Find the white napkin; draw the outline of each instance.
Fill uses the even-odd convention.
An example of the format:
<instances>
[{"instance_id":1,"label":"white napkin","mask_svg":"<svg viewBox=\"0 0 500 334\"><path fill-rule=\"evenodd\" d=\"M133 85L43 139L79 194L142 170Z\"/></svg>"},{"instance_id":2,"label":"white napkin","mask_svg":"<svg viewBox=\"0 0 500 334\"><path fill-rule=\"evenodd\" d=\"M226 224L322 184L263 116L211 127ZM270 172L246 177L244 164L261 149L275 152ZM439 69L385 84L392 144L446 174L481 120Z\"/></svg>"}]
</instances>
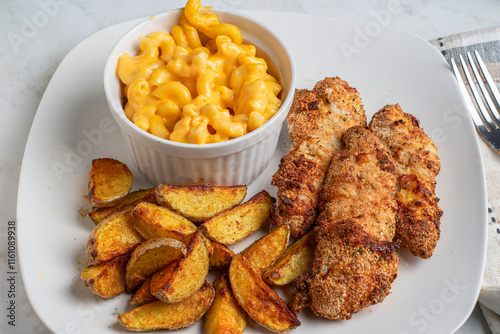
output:
<instances>
[{"instance_id":1,"label":"white napkin","mask_svg":"<svg viewBox=\"0 0 500 334\"><path fill-rule=\"evenodd\" d=\"M500 154L489 147L478 134L480 144L481 154L485 170L488 198L488 231L486 264L479 299L480 307L492 332L500 334L500 213ZM429 41L440 50L449 62L451 57L457 60L459 54L465 55L467 51L471 52L477 50L483 58L498 87L500 82L500 26L449 36Z\"/></svg>"}]
</instances>

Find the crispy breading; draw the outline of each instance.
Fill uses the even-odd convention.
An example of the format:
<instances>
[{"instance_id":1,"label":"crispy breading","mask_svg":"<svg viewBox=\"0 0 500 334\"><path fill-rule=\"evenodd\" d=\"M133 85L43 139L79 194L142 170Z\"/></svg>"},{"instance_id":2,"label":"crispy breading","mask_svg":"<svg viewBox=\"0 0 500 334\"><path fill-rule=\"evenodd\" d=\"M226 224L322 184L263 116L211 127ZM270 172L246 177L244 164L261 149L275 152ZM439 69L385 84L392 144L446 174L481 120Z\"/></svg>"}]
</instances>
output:
<instances>
[{"instance_id":1,"label":"crispy breading","mask_svg":"<svg viewBox=\"0 0 500 334\"><path fill-rule=\"evenodd\" d=\"M378 232L380 240L391 241L394 236L395 227L396 197L395 186L396 182L395 169L388 152L378 138L368 131L360 127L355 127L348 130L345 136L346 149L335 154L326 179L324 188L320 198L320 209L328 212L330 221L338 221L354 217L363 216L372 220L365 220L369 225L365 226L367 232L374 235Z\"/></svg>"},{"instance_id":2,"label":"crispy breading","mask_svg":"<svg viewBox=\"0 0 500 334\"><path fill-rule=\"evenodd\" d=\"M309 292L310 284L313 276L311 272L307 272L302 274L292 281L291 284L292 289L295 290L295 294L292 297L292 301L288 304L289 308L295 312L299 312L308 307L310 307L311 299Z\"/></svg>"},{"instance_id":3,"label":"crispy breading","mask_svg":"<svg viewBox=\"0 0 500 334\"><path fill-rule=\"evenodd\" d=\"M390 292L391 285L397 276L399 260L396 252L398 248L394 243L380 240L364 230L364 226L369 225L370 218L362 217L356 217L333 223L320 224L317 231L318 243L313 271L315 275L309 286L309 294L311 298L311 308L315 314L330 319L350 319L353 314L368 306L382 302Z\"/></svg>"},{"instance_id":4,"label":"crispy breading","mask_svg":"<svg viewBox=\"0 0 500 334\"><path fill-rule=\"evenodd\" d=\"M399 244L393 242L395 231L396 197L396 177L394 173L394 166L385 147L375 135L362 127L358 126L347 130L344 136L345 149L334 154L328 173L321 199L322 212L318 218L315 229L317 246L311 276L298 284L304 290L299 292L291 306L299 309L308 304L316 315L330 319L350 319L352 314L368 306L381 302L390 292L391 284L396 277L399 260L396 253Z\"/></svg>"},{"instance_id":5,"label":"crispy breading","mask_svg":"<svg viewBox=\"0 0 500 334\"><path fill-rule=\"evenodd\" d=\"M280 214L282 218L290 227L290 231L293 236L299 237L307 232L313 224L317 214L318 196L323 184L330 160L329 152L326 151L323 146L319 145L319 139L315 137L306 137L298 146L296 150L282 157L278 171L273 177L271 184L278 187L277 195Z\"/></svg>"},{"instance_id":6,"label":"crispy breading","mask_svg":"<svg viewBox=\"0 0 500 334\"><path fill-rule=\"evenodd\" d=\"M287 117L289 137L292 144L289 154L282 158L279 169L273 177L272 184L278 187L278 197L280 213L286 223L290 224L291 234L295 237L300 237L310 230L318 213L317 206L319 197L333 152L342 149L343 145L341 140L344 133L349 127L360 125L366 126L366 118L361 100L356 89L349 86L347 82L337 77L323 79L316 84L313 90L296 90L294 101Z\"/></svg>"},{"instance_id":7,"label":"crispy breading","mask_svg":"<svg viewBox=\"0 0 500 334\"><path fill-rule=\"evenodd\" d=\"M437 153L437 148L421 127L418 119L414 116L408 113L404 113L399 104L387 105L376 113L372 118L368 128L380 138L395 160L398 175L405 174L412 174L417 175L419 179L424 180L429 184L429 188L434 192L435 182L435 178L439 174L441 166Z\"/></svg>"},{"instance_id":8,"label":"crispy breading","mask_svg":"<svg viewBox=\"0 0 500 334\"><path fill-rule=\"evenodd\" d=\"M439 200L435 195L436 178L441 168L436 147L420 126L417 118L410 114L402 112L401 106L397 105L387 105L374 115L368 127L380 138L394 158L400 190L398 194L397 235L413 254L425 259L431 257L440 236L440 220L442 212L438 205Z\"/></svg>"},{"instance_id":9,"label":"crispy breading","mask_svg":"<svg viewBox=\"0 0 500 334\"><path fill-rule=\"evenodd\" d=\"M398 194L398 206L396 230L397 236L410 250L413 254L424 259L431 257L438 241L440 237L440 219L442 215L442 211L438 205L438 198L427 188L423 184L416 175L404 174L399 177L400 190Z\"/></svg>"},{"instance_id":10,"label":"crispy breading","mask_svg":"<svg viewBox=\"0 0 500 334\"><path fill-rule=\"evenodd\" d=\"M289 136L292 143L292 149L304 138L308 136L321 138L321 143L327 150L331 151L340 150L343 146L341 140L346 129L353 126L366 124L366 118L363 105L359 94L355 88L350 87L348 83L337 77L328 77L316 83L312 91L304 90L297 90L291 109L287 117Z\"/></svg>"}]
</instances>

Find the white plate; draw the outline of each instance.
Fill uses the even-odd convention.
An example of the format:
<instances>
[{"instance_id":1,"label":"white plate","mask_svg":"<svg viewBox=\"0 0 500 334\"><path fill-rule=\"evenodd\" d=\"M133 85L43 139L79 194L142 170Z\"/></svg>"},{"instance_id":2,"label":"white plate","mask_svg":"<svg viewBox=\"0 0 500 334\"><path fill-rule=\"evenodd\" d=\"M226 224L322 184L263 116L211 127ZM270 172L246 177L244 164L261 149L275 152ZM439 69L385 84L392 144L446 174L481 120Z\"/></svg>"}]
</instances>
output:
<instances>
[{"instance_id":1,"label":"white plate","mask_svg":"<svg viewBox=\"0 0 500 334\"><path fill-rule=\"evenodd\" d=\"M464 105L452 75L442 56L424 40L404 32L381 27L374 21L367 24L330 18L271 12L251 11L251 15L257 16L282 36L294 54L298 71L297 88L312 88L315 82L327 76L339 76L358 89L362 97L369 117L386 103L400 103L403 109L419 117L421 124L437 145L442 164L437 190L443 212L441 239L432 258L425 261L412 256L404 248L400 253L401 263L399 273L390 294L383 303L363 310L348 321L330 321L317 318L306 311L298 315L303 324L294 333L323 332L350 333L368 332L415 333L450 333L462 325L473 309L479 292L484 263L486 243L486 199L484 178L475 131L464 111ZM24 282L30 301L41 320L55 333L108 333L127 332L117 323L116 315L130 310L127 294L106 301L92 295L79 278L79 273L85 264L84 248L92 223L77 212L82 208L89 208L85 197L91 159L101 157L114 157L131 165L122 144L122 137L108 110L103 92L102 73L106 57L117 38L138 21L132 21L109 27L89 37L74 48L60 64L45 92L32 126L24 157L19 185L18 208L19 256ZM264 188L274 195L276 191L270 185L270 178L276 170L281 156L287 152L287 135L283 130L275 157L262 176L249 186L249 196ZM136 179L134 189L149 186L132 167ZM246 332L267 332L251 321ZM200 333L202 322L181 332L186 333ZM242 241L234 250L245 246Z\"/></svg>"}]
</instances>

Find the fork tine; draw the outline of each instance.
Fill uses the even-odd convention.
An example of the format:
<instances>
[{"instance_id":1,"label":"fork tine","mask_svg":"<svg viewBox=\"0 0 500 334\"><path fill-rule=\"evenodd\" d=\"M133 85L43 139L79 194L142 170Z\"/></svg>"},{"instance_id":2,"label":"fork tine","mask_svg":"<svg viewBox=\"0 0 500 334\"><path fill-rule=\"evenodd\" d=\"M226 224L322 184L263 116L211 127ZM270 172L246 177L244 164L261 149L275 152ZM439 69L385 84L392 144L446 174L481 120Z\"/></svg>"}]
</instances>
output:
<instances>
[{"instance_id":1,"label":"fork tine","mask_svg":"<svg viewBox=\"0 0 500 334\"><path fill-rule=\"evenodd\" d=\"M491 128L497 128L496 124L493 122L490 115L482 101L480 96L475 86L475 84L468 69L467 65L464 60L462 56L463 55L459 55L460 60L465 75L473 96L481 114Z\"/></svg>"},{"instance_id":2,"label":"fork tine","mask_svg":"<svg viewBox=\"0 0 500 334\"><path fill-rule=\"evenodd\" d=\"M457 66L453 58L451 58L451 62L452 68L461 92L464 98L467 105L467 108L477 128L484 126L488 131L492 130L486 122L483 122L481 118L477 112L474 112L474 110L477 110L473 102L470 97Z\"/></svg>"},{"instance_id":3,"label":"fork tine","mask_svg":"<svg viewBox=\"0 0 500 334\"><path fill-rule=\"evenodd\" d=\"M470 66L482 93L485 100L489 108L490 115L491 115L493 120L494 120L497 127L500 125L499 120L500 116L483 82L482 78L479 73L470 53L468 51L467 53L467 58L469 62ZM481 68L483 76L485 73Z\"/></svg>"},{"instance_id":4,"label":"fork tine","mask_svg":"<svg viewBox=\"0 0 500 334\"><path fill-rule=\"evenodd\" d=\"M499 105L500 107L500 93L485 64L482 58L477 51L474 51L475 56L484 77L487 83L490 90L496 101L497 105Z\"/></svg>"}]
</instances>

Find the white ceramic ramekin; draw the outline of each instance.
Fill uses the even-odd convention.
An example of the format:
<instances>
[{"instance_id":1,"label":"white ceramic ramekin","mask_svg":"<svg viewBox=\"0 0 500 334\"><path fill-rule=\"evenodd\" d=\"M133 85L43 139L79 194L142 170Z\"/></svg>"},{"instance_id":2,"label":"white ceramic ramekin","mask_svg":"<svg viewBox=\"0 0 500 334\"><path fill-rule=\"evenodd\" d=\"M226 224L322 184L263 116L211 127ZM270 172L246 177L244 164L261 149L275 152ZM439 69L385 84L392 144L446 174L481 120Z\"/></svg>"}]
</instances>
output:
<instances>
[{"instance_id":1,"label":"white ceramic ramekin","mask_svg":"<svg viewBox=\"0 0 500 334\"><path fill-rule=\"evenodd\" d=\"M138 24L122 36L113 48L107 60L104 71L104 85L106 98L112 115L120 127L125 140L124 144L133 162L140 172L154 184L165 183L180 185L191 184L204 184L225 185L248 184L261 174L273 156L282 126L291 105L295 89L295 65L291 54L287 47L278 36L252 17L240 13L213 10L221 22L231 23L239 27L245 42L257 46L257 56L264 58L268 64L270 73L278 79L283 87L282 94L283 105L275 115L261 127L241 137L226 142L200 145L179 143L156 137L134 125L125 115L123 109L120 81L116 73L117 62L120 55L126 53L134 56L139 51L139 39L155 31L170 31L172 26L178 24L181 11L177 9L147 19Z\"/></svg>"}]
</instances>

